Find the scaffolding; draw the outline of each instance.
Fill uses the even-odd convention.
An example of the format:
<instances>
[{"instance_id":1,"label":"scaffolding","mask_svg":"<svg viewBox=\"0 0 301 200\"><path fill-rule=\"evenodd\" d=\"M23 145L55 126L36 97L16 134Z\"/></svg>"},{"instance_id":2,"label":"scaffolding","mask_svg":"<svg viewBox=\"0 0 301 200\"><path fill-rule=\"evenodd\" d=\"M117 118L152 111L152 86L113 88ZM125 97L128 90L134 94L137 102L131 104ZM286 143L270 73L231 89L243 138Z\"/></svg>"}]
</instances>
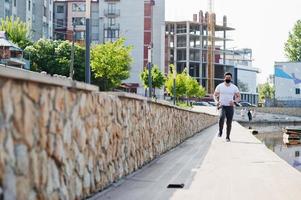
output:
<instances>
[{"instance_id":1,"label":"scaffolding","mask_svg":"<svg viewBox=\"0 0 301 200\"><path fill-rule=\"evenodd\" d=\"M209 13L208 13L206 21L208 29L208 44L207 49L208 47L207 58L207 75L208 79L206 89L207 87L207 91L209 94L213 94L214 90L214 78L215 72L214 68L215 54L215 28L216 20L215 15L213 12L213 4L212 0L209 0Z\"/></svg>"},{"instance_id":2,"label":"scaffolding","mask_svg":"<svg viewBox=\"0 0 301 200\"><path fill-rule=\"evenodd\" d=\"M193 21L170 21L166 22L166 65L171 64L175 65L178 73L181 73L186 67L190 76L195 78L202 86L206 88L208 94L213 94L216 85L223 81L224 72L228 71L234 74L234 66L226 63L226 55L231 54L231 50L226 49L226 43L233 40L227 38L227 32L235 29L227 26L227 19L224 15L222 24L217 24L216 19L216 14L207 12L205 14L200 10L199 15L193 14Z\"/></svg>"}]
</instances>

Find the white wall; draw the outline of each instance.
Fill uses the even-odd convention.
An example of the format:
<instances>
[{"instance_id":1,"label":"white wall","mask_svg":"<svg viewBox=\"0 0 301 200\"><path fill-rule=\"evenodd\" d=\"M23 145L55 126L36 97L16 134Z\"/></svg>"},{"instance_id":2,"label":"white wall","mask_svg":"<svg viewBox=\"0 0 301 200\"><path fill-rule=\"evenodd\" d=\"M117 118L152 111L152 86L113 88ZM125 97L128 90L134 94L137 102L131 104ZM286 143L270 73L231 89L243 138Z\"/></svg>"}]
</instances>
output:
<instances>
[{"instance_id":1,"label":"white wall","mask_svg":"<svg viewBox=\"0 0 301 200\"><path fill-rule=\"evenodd\" d=\"M242 82L247 85L249 90L247 92L252 94L256 94L257 78L257 74L256 69L252 68L253 67L249 67L235 66L238 68L237 73L237 79L241 81Z\"/></svg>"},{"instance_id":2,"label":"white wall","mask_svg":"<svg viewBox=\"0 0 301 200\"><path fill-rule=\"evenodd\" d=\"M131 66L130 78L123 82L134 83L140 83L140 79L139 76L143 68L143 56L144 34L144 1L138 0L132 0L130 1L121 1L119 6L120 10L120 16L119 20L120 24L120 36L126 38L126 45L130 45L133 46L132 52L133 62Z\"/></svg>"},{"instance_id":3,"label":"white wall","mask_svg":"<svg viewBox=\"0 0 301 200\"><path fill-rule=\"evenodd\" d=\"M133 47L131 56L133 57L133 62L131 66L130 77L123 82L128 83L139 83L140 87L138 89L137 93L143 95L145 91L140 80L140 74L143 70L144 48L144 1L140 0L133 0L129 1L124 1L116 2L116 9L120 9L120 16L116 18L116 23L120 23L120 31L119 36L126 39L126 45L130 45ZM154 17L153 20L153 41L154 45L153 52L153 63L159 66L162 71L164 70L164 59L165 44L164 40L165 28L165 0L156 0L153 12ZM102 30L105 23L108 23L108 19L104 16L103 11L108 8L108 3L103 0L99 3L100 17L100 29ZM100 42L103 42L103 31L100 31ZM163 94L163 91L159 92ZM155 92L158 93L158 90Z\"/></svg>"},{"instance_id":4,"label":"white wall","mask_svg":"<svg viewBox=\"0 0 301 200\"><path fill-rule=\"evenodd\" d=\"M158 65L162 73L163 72L164 74L164 69L165 59L164 54L165 56L165 0L155 0L155 3L153 13L153 64ZM161 95L163 95L163 89L161 90L156 90L156 94Z\"/></svg>"},{"instance_id":5,"label":"white wall","mask_svg":"<svg viewBox=\"0 0 301 200\"><path fill-rule=\"evenodd\" d=\"M275 95L276 99L281 100L296 100L301 99L301 95L300 94L296 94L296 88L299 88L301 91L301 62L297 63L283 62L275 62ZM299 80L299 83L295 82L295 81ZM294 80L293 75L294 73L295 78Z\"/></svg>"}]
</instances>

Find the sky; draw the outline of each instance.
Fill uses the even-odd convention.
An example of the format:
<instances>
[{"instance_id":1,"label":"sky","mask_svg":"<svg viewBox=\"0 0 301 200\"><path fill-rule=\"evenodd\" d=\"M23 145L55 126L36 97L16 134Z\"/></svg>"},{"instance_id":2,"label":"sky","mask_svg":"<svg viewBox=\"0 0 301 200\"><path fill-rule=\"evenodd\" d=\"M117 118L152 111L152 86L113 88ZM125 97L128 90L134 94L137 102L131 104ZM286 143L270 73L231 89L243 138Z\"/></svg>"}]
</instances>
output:
<instances>
[{"instance_id":1,"label":"sky","mask_svg":"<svg viewBox=\"0 0 301 200\"><path fill-rule=\"evenodd\" d=\"M253 67L259 68L261 72L258 74L257 83L264 83L270 74L273 74L274 64L275 61L287 61L284 51L284 45L288 38L289 33L293 28L298 19L301 19L301 0L213 0L214 4L214 11L216 14L216 21L221 23L224 15L226 15L228 20L228 25L236 29L236 30L228 33L229 37L235 41L231 42L227 42L227 47L236 49L247 48L251 48L253 51ZM193 13L198 13L199 10L208 11L208 0L166 0L166 20L192 20Z\"/></svg>"}]
</instances>

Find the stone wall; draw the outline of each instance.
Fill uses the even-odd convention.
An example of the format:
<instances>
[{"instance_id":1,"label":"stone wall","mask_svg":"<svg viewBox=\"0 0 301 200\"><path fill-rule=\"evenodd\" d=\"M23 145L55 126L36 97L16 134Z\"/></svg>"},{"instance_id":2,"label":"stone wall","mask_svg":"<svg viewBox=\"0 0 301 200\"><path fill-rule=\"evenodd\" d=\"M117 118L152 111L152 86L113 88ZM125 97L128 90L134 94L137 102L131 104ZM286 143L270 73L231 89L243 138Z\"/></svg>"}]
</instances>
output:
<instances>
[{"instance_id":1,"label":"stone wall","mask_svg":"<svg viewBox=\"0 0 301 200\"><path fill-rule=\"evenodd\" d=\"M268 113L281 114L293 116L297 116L301 117L301 110L300 106L299 108L293 108L289 107L291 108L277 107L259 107L255 109L257 110L255 111L260 112Z\"/></svg>"},{"instance_id":2,"label":"stone wall","mask_svg":"<svg viewBox=\"0 0 301 200\"><path fill-rule=\"evenodd\" d=\"M144 98L123 94L100 93L91 87L72 87L74 84L53 85L50 78L48 83L43 83L31 78L38 76L38 79L43 79L43 75L24 72L26 78L21 78L13 73L5 74L0 66L0 195L6 199L34 200L39 199L81 199L105 188L115 181L131 173L201 130L216 123L216 117L207 114L197 113L150 101Z\"/></svg>"}]
</instances>

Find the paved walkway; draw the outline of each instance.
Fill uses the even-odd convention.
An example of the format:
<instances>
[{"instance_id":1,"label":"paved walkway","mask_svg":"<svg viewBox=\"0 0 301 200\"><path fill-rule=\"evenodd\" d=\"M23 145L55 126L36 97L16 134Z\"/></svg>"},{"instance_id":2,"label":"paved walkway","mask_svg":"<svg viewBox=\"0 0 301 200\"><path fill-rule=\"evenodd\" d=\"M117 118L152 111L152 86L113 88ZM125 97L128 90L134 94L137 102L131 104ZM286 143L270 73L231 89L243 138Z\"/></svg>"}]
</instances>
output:
<instances>
[{"instance_id":1,"label":"paved walkway","mask_svg":"<svg viewBox=\"0 0 301 200\"><path fill-rule=\"evenodd\" d=\"M119 200L152 200L156 199L161 200L185 200L200 200L204 199L209 200L265 200L269 199L276 200L297 200L301 199L301 173L292 167L267 148L244 128L234 121L231 139L231 143L227 143L224 138L216 138L217 125L208 128L164 155L147 166L115 185L93 197L92 199L100 200L104 199ZM166 188L169 183L185 183L184 189L170 189Z\"/></svg>"}]
</instances>

